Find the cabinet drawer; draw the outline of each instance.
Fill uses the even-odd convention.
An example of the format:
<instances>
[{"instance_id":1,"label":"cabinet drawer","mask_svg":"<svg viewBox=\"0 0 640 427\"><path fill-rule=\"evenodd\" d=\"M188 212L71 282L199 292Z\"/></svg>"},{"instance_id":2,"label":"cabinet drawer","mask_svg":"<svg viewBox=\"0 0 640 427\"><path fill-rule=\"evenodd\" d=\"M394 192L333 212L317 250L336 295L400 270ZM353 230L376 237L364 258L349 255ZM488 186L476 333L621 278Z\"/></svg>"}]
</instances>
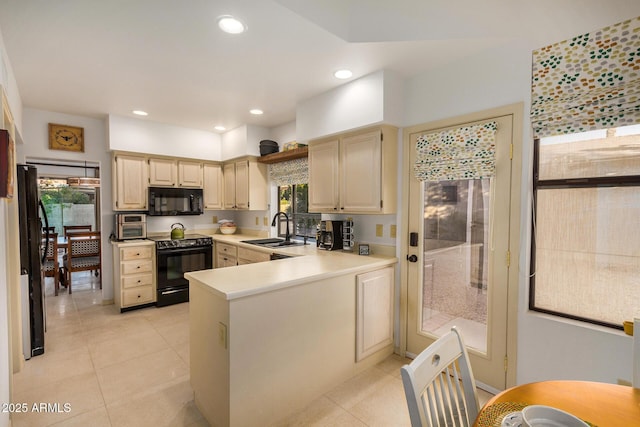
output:
<instances>
[{"instance_id":1,"label":"cabinet drawer","mask_svg":"<svg viewBox=\"0 0 640 427\"><path fill-rule=\"evenodd\" d=\"M237 258L234 256L230 256L223 254L218 254L216 258L216 268L222 268L232 266L236 266L237 264Z\"/></svg>"},{"instance_id":2,"label":"cabinet drawer","mask_svg":"<svg viewBox=\"0 0 640 427\"><path fill-rule=\"evenodd\" d=\"M124 261L134 260L141 259L151 259L154 247L150 245L151 246L143 246L122 248L120 249L121 253L121 260Z\"/></svg>"},{"instance_id":3,"label":"cabinet drawer","mask_svg":"<svg viewBox=\"0 0 640 427\"><path fill-rule=\"evenodd\" d=\"M153 263L151 259L144 259L140 260L123 262L121 264L121 274L124 275L142 273L152 272L153 267Z\"/></svg>"},{"instance_id":4,"label":"cabinet drawer","mask_svg":"<svg viewBox=\"0 0 640 427\"><path fill-rule=\"evenodd\" d=\"M235 257L237 256L237 247L233 245L222 243L216 243L216 250L217 254L221 255L225 255Z\"/></svg>"},{"instance_id":5,"label":"cabinet drawer","mask_svg":"<svg viewBox=\"0 0 640 427\"><path fill-rule=\"evenodd\" d=\"M155 297L152 286L144 286L135 288L128 289L122 290L122 306L128 306L137 305L149 303L154 301Z\"/></svg>"},{"instance_id":6,"label":"cabinet drawer","mask_svg":"<svg viewBox=\"0 0 640 427\"><path fill-rule=\"evenodd\" d=\"M239 262L243 261L247 261L251 263L262 262L270 260L270 254L265 252L257 251L240 247L236 250L238 251L237 256Z\"/></svg>"},{"instance_id":7,"label":"cabinet drawer","mask_svg":"<svg viewBox=\"0 0 640 427\"><path fill-rule=\"evenodd\" d=\"M122 289L135 287L140 286L153 286L153 277L152 273L147 273L145 274L139 274L124 276L121 278L122 284Z\"/></svg>"}]
</instances>

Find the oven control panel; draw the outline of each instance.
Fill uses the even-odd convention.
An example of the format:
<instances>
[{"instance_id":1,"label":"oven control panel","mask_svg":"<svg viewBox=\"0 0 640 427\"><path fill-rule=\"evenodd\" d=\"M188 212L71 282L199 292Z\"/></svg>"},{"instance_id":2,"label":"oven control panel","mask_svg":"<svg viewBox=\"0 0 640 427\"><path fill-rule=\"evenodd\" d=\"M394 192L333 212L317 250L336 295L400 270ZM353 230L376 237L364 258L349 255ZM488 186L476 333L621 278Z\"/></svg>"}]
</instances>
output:
<instances>
[{"instance_id":1,"label":"oven control panel","mask_svg":"<svg viewBox=\"0 0 640 427\"><path fill-rule=\"evenodd\" d=\"M210 237L199 237L197 238L176 239L160 240L156 242L156 248L159 249L186 248L194 247L213 246L213 239Z\"/></svg>"}]
</instances>

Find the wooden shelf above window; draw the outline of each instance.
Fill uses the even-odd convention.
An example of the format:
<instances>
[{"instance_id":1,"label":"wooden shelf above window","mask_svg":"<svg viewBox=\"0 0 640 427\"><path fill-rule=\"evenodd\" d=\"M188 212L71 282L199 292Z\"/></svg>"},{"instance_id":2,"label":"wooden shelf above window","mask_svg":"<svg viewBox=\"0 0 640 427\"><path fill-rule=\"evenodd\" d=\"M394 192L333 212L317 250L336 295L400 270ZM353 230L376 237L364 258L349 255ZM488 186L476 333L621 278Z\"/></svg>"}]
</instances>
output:
<instances>
[{"instance_id":1,"label":"wooden shelf above window","mask_svg":"<svg viewBox=\"0 0 640 427\"><path fill-rule=\"evenodd\" d=\"M300 158L304 158L308 156L308 146L298 148L294 149L258 157L257 161L261 163L269 164L282 162Z\"/></svg>"}]
</instances>

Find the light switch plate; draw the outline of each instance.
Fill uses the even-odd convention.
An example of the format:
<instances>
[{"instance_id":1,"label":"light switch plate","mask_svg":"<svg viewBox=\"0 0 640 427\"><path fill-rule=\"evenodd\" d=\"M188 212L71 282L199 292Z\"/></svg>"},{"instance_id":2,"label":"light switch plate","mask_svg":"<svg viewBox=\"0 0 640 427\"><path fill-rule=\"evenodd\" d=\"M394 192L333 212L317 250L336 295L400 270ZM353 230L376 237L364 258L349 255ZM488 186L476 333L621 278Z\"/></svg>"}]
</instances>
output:
<instances>
[{"instance_id":1,"label":"light switch plate","mask_svg":"<svg viewBox=\"0 0 640 427\"><path fill-rule=\"evenodd\" d=\"M390 237L395 239L397 231L397 227L394 223L393 225L390 225Z\"/></svg>"},{"instance_id":2,"label":"light switch plate","mask_svg":"<svg viewBox=\"0 0 640 427\"><path fill-rule=\"evenodd\" d=\"M258 226L259 224L259 218L257 215L255 218L255 225Z\"/></svg>"},{"instance_id":3,"label":"light switch plate","mask_svg":"<svg viewBox=\"0 0 640 427\"><path fill-rule=\"evenodd\" d=\"M218 218L215 214L212 218L212 222L215 223L219 222L218 221Z\"/></svg>"},{"instance_id":4,"label":"light switch plate","mask_svg":"<svg viewBox=\"0 0 640 427\"><path fill-rule=\"evenodd\" d=\"M376 224L376 237L383 237L383 225L381 224Z\"/></svg>"}]
</instances>

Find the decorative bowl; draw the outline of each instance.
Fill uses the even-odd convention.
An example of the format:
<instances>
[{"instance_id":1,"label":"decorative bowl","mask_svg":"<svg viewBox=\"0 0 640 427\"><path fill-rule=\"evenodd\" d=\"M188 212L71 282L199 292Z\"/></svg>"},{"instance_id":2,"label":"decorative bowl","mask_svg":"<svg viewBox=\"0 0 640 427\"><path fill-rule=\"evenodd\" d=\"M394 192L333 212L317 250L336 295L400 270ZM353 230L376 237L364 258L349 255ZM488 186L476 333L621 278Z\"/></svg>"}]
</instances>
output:
<instances>
[{"instance_id":1,"label":"decorative bowl","mask_svg":"<svg viewBox=\"0 0 640 427\"><path fill-rule=\"evenodd\" d=\"M237 227L235 226L221 226L220 228L220 232L223 234L234 234L236 231Z\"/></svg>"}]
</instances>

